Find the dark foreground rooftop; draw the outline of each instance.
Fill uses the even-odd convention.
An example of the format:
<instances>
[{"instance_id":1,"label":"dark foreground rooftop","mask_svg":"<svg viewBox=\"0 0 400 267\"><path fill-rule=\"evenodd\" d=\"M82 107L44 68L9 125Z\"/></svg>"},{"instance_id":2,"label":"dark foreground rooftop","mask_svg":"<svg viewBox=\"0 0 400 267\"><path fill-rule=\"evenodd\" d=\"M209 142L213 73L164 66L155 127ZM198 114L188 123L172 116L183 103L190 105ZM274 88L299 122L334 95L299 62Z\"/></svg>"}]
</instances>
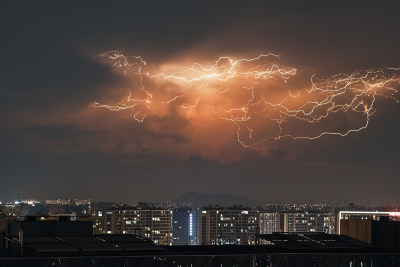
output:
<instances>
[{"instance_id":1,"label":"dark foreground rooftop","mask_svg":"<svg viewBox=\"0 0 400 267\"><path fill-rule=\"evenodd\" d=\"M276 266L400 266L400 250L378 249L349 237L340 235L332 235L321 233L295 234L277 233L269 235L260 235L259 240L269 244L252 246L227 245L217 246L157 246L147 239L134 235L57 235L53 234L23 237L22 250L19 245L17 236L8 236L4 239L6 246L0 259L0 266L139 266Z\"/></svg>"},{"instance_id":2,"label":"dark foreground rooftop","mask_svg":"<svg viewBox=\"0 0 400 267\"><path fill-rule=\"evenodd\" d=\"M250 246L239 245L187 246L158 246L148 239L135 235L93 235L91 224L87 222L55 221L47 222L11 222L6 232L0 233L0 266L126 266L215 266L381 266L400 266L400 248L378 248L344 235L333 235L322 233L305 233L301 234L285 233L277 233L257 236L258 245Z\"/></svg>"}]
</instances>

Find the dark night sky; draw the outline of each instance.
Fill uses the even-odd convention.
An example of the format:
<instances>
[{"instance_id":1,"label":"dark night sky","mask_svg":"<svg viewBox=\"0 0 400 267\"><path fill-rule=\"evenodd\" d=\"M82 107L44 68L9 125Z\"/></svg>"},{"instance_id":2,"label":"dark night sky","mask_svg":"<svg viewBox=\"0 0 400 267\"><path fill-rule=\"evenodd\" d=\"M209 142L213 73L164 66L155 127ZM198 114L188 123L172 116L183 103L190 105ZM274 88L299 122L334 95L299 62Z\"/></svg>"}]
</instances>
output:
<instances>
[{"instance_id":1,"label":"dark night sky","mask_svg":"<svg viewBox=\"0 0 400 267\"><path fill-rule=\"evenodd\" d=\"M118 130L106 124L119 114L91 110L89 104L104 95L117 85L124 85L124 78L96 60L95 55L110 50L118 50L128 55L140 55L153 65L187 56L211 60L222 55L254 55L270 52L282 55L282 63L314 69L321 77L361 69L385 67L400 67L399 1L263 1L247 4L243 1L144 1L140 3L124 1L43 1L37 2L1 1L0 6L0 153L0 199L11 199L19 196L47 198L66 197L92 198L98 200L116 200L128 202L170 200L188 191L235 194L272 202L315 202L322 201L341 202L348 200L358 203L395 201L399 199L400 104L393 101L381 101L377 103L377 110L367 130L344 137L327 136L315 141L293 141L278 145L266 157L238 149L234 152L243 154L239 160L218 160L206 157L194 149L182 156L144 148L129 152L118 149L131 141L139 147L145 137L152 142L171 142L184 149L191 141L180 135L169 135L142 127L136 121L127 119L118 121ZM180 122L168 120L160 122L165 127L180 127Z\"/></svg>"}]
</instances>

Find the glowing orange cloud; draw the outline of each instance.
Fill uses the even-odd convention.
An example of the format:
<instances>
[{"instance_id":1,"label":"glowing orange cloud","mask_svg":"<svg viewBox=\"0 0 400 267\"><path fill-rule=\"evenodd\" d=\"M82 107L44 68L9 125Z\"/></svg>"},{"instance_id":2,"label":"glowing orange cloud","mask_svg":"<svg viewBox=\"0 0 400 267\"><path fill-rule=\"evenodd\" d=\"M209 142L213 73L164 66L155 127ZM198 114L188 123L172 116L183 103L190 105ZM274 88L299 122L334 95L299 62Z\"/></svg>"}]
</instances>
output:
<instances>
[{"instance_id":1,"label":"glowing orange cloud","mask_svg":"<svg viewBox=\"0 0 400 267\"><path fill-rule=\"evenodd\" d=\"M375 112L374 104L378 96L397 100L400 82L400 69L392 68L361 70L349 74L345 73L322 79L307 71L280 65L278 56L273 54L262 54L254 58L246 58L236 59L228 57L221 57L211 64L205 65L198 63L185 67L173 62L155 68L150 66L140 57L127 57L115 50L99 55L99 58L123 73L132 80L133 84L126 97L113 104L93 103L94 107L107 109L113 111L129 111L137 122L143 122L147 116L161 117L178 114L190 122L193 127L212 127L222 130L218 125L230 124L231 135L244 148L260 148L264 142L272 142L286 138L295 139L316 139L326 135L344 136L367 128L370 118Z\"/></svg>"}]
</instances>

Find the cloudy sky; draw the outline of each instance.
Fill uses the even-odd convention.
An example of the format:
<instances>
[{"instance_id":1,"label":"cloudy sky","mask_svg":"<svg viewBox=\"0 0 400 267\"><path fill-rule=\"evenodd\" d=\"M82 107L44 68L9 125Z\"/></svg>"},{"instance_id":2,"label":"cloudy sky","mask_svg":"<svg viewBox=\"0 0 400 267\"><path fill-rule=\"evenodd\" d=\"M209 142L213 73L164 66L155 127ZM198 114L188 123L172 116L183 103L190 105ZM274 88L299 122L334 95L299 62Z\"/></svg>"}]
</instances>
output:
<instances>
[{"instance_id":1,"label":"cloudy sky","mask_svg":"<svg viewBox=\"0 0 400 267\"><path fill-rule=\"evenodd\" d=\"M364 70L400 67L399 2L353 1L281 1L277 2L203 1L151 1L144 3L120 1L54 2L26 3L4 0L0 5L1 52L0 69L0 199L11 199L19 196L44 198L73 197L124 201L130 203L137 201L166 201L190 191L218 194L223 193L246 196L268 202L335 202L352 201L358 203L397 203L400 180L398 169L400 137L400 105L392 98L388 98L387 87L381 88L372 108L368 128L342 136L326 135L314 140L285 138L276 142L276 110L251 109L253 121L234 123L226 120L226 115L214 111L227 107L240 108L247 104L253 92L260 101L268 88L268 99L277 103L290 93L299 94L311 88L311 76L320 81L332 81L334 75ZM206 68L211 66L222 56L238 59L256 57L270 52L280 56L242 66L247 70L270 67L277 62L279 68L296 69L297 79L271 75L262 80L247 77L222 82L213 80L193 85L150 77L159 73L173 73L198 61ZM343 112L318 126L288 123L285 130L296 136L315 136L327 129L343 133L350 129L357 129L365 124L365 115L359 117ZM99 55L108 51L119 51L119 55L140 56L147 64L138 71L135 58L129 58L130 68L117 67ZM126 100L129 95L136 99L149 100L129 109L116 112L94 106L95 102L111 106L129 104ZM361 100L370 109L373 98L370 93ZM147 114L142 123L134 119L134 115L139 111ZM353 103L354 92L336 103ZM164 107L162 103L178 95L180 100ZM399 83L395 81L389 87L397 91ZM398 72L392 69L389 77L399 77ZM220 97L227 88L235 93ZM197 98L200 104L194 109L181 108L195 105ZM253 140L249 136L249 129L255 130ZM245 148L238 140L255 147ZM252 91L247 89L250 84L257 84Z\"/></svg>"}]
</instances>

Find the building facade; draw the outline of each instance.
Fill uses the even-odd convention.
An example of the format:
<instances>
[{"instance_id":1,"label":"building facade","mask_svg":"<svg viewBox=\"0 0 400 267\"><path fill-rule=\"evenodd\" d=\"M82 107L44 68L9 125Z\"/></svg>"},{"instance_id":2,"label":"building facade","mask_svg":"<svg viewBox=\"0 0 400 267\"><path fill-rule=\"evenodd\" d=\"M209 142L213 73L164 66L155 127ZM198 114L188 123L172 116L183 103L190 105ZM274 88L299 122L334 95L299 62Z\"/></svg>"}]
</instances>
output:
<instances>
[{"instance_id":1,"label":"building facade","mask_svg":"<svg viewBox=\"0 0 400 267\"><path fill-rule=\"evenodd\" d=\"M308 232L315 232L336 233L336 215L333 213L329 213L309 212L305 211L303 212L285 212L279 213L279 218L278 223L280 232L291 232L295 233Z\"/></svg>"},{"instance_id":2,"label":"building facade","mask_svg":"<svg viewBox=\"0 0 400 267\"><path fill-rule=\"evenodd\" d=\"M106 233L111 234L136 234L151 240L156 244L165 245L172 245L172 221L173 211L168 209L154 208L128 207L118 208L107 210L104 217L105 221Z\"/></svg>"},{"instance_id":3,"label":"building facade","mask_svg":"<svg viewBox=\"0 0 400 267\"><path fill-rule=\"evenodd\" d=\"M259 226L258 221L259 214L258 210L248 209L202 209L200 214L199 235L199 245L222 245L227 244L250 245L255 245L256 240L255 236L258 231Z\"/></svg>"},{"instance_id":4,"label":"building facade","mask_svg":"<svg viewBox=\"0 0 400 267\"><path fill-rule=\"evenodd\" d=\"M260 211L259 216L259 233L262 234L271 234L275 232L279 232L279 213L277 212L264 212Z\"/></svg>"},{"instance_id":5,"label":"building facade","mask_svg":"<svg viewBox=\"0 0 400 267\"><path fill-rule=\"evenodd\" d=\"M118 202L107 202L101 201L99 202L91 202L90 208L91 206L91 211L90 211L92 216L98 216L102 217L105 212L105 210L110 209L122 207L126 206L122 203Z\"/></svg>"},{"instance_id":6,"label":"building facade","mask_svg":"<svg viewBox=\"0 0 400 267\"><path fill-rule=\"evenodd\" d=\"M184 207L180 207L173 210L173 242L172 240L173 245L198 245L199 217L198 218L199 213L199 209L197 208Z\"/></svg>"},{"instance_id":7,"label":"building facade","mask_svg":"<svg viewBox=\"0 0 400 267\"><path fill-rule=\"evenodd\" d=\"M354 221L362 220L366 220L379 221L383 220L394 221L400 221L400 212L378 211L339 211L338 216L337 224L338 234L342 234L341 225L342 225L342 221L351 220L356 220Z\"/></svg>"}]
</instances>

